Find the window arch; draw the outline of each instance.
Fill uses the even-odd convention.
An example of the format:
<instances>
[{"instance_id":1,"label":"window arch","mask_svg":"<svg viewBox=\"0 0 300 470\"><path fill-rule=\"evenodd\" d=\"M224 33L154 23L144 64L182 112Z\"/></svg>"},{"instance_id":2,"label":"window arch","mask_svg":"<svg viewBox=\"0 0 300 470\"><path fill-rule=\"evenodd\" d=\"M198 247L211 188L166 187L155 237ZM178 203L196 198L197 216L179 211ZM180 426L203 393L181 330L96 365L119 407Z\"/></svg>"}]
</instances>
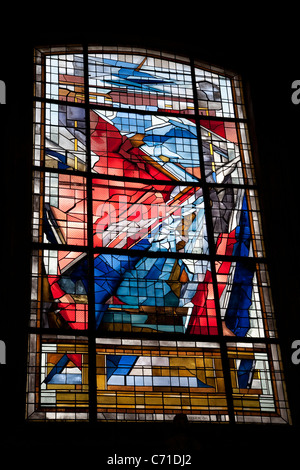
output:
<instances>
[{"instance_id":1,"label":"window arch","mask_svg":"<svg viewBox=\"0 0 300 470\"><path fill-rule=\"evenodd\" d=\"M289 415L268 273L268 262L264 248L258 194L248 129L241 77L234 72L188 58L141 48L67 46L35 49L34 129L32 229L32 287L29 332L26 417L30 420L170 421L176 413L185 413L190 421L288 423Z\"/></svg>"}]
</instances>

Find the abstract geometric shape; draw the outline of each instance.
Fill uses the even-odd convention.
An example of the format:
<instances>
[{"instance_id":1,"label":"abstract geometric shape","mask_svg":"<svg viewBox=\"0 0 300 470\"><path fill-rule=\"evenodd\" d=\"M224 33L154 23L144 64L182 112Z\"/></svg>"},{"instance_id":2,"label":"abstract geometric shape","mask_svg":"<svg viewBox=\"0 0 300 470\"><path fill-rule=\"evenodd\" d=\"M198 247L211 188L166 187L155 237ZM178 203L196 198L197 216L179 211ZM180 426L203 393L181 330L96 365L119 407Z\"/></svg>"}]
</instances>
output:
<instances>
[{"instance_id":1,"label":"abstract geometric shape","mask_svg":"<svg viewBox=\"0 0 300 470\"><path fill-rule=\"evenodd\" d=\"M66 353L60 358L56 364L50 371L46 377L43 382L47 384L49 383L54 384L81 384L82 379L81 375L82 365L82 358L81 354L74 354ZM73 372L68 371L68 367L74 367L74 365L76 369L72 371Z\"/></svg>"}]
</instances>

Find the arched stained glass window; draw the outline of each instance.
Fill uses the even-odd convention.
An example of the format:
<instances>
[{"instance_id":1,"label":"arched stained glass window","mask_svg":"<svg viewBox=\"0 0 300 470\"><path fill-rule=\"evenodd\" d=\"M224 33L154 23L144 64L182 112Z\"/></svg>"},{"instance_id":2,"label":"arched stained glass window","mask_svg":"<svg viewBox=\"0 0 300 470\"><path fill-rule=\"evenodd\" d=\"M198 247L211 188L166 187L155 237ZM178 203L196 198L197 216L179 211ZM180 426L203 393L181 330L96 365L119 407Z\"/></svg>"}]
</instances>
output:
<instances>
[{"instance_id":1,"label":"arched stained glass window","mask_svg":"<svg viewBox=\"0 0 300 470\"><path fill-rule=\"evenodd\" d=\"M26 416L28 420L153 421L172 420L177 413L185 413L190 421L289 423L289 414L268 274L268 263L264 248L258 194L252 157L241 79L233 72L180 56L133 48L71 46L35 49L34 130L32 230L32 286L29 330Z\"/></svg>"}]
</instances>

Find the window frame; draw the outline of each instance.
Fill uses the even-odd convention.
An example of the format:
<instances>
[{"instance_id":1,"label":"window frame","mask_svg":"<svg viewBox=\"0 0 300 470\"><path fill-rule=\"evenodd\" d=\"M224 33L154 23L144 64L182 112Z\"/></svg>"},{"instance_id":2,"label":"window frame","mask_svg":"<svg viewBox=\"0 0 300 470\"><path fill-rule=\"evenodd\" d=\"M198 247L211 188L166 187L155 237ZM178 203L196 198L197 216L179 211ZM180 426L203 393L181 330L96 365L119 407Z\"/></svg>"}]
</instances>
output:
<instances>
[{"instance_id":1,"label":"window frame","mask_svg":"<svg viewBox=\"0 0 300 470\"><path fill-rule=\"evenodd\" d=\"M220 346L228 407L229 423L236 423L234 407L227 347L234 342L243 344L247 347L264 343L268 351L275 345L280 346L280 342L277 337L263 338L232 338L221 334L211 337L200 336L202 340L217 341ZM89 280L90 287L89 295L89 330L83 334L87 339L89 359L89 371L88 375L89 387L89 420L93 422L97 421L96 384L96 340L98 336L95 330L95 305L93 287L94 283L92 274ZM92 181L93 175L89 171L77 174L85 176L87 181L87 198L88 230L86 251L90 265L92 266L94 254L97 250L93 248L92 223ZM208 225L208 237L210 247L214 246L214 231L212 225L212 217L210 213L210 204L209 187L220 187L219 183L207 183L204 177L201 181L206 203L206 220L211 223ZM196 101L196 91L195 69L199 62L191 58L193 94L195 102L194 115L196 123L198 144L198 148L201 155L202 143L200 125L200 119L207 119L211 118L201 116ZM209 258L211 265L213 281L213 286L219 332L222 331L217 279L217 273L215 269L215 262L223 258L211 251ZM88 98L89 87L85 86L85 102L82 106L85 110L86 124L89 136L90 127L89 111L92 107ZM88 72L87 53L94 51L86 46L80 47L84 55L84 82L88 84ZM42 90L38 91L35 89L34 101L44 104L55 101L44 98ZM186 340L181 336L164 334L157 337L162 341ZM254 264L268 264L268 260L264 255L252 260ZM88 165L91 169L91 151L89 138L87 141L86 153L88 160ZM251 119L242 118L233 118L232 122L239 123L250 123ZM141 335L133 334L125 335L124 339L142 339ZM257 184L248 184L246 178L245 189L258 190ZM47 248L41 241L33 243L33 248ZM48 168L33 166L34 171L46 172ZM201 173L205 175L204 159L200 158ZM69 53L73 53L77 46L71 46L66 48ZM64 171L55 171L52 168L50 172L64 174ZM54 54L59 51L55 47L50 49ZM119 335L107 335L107 338L115 338ZM235 74L228 73L233 81ZM82 333L76 333L74 337L80 337ZM47 47L42 53L47 55ZM29 327L29 331L33 334L34 330ZM149 335L142 335L147 340ZM76 251L79 247L71 247ZM47 335L50 331L43 331ZM287 416L285 421L290 422ZM224 260L229 260L225 255ZM278 364L282 361L279 357ZM280 366L276 372L280 372ZM167 115L163 111L162 115ZM171 257L176 255L170 254ZM146 114L140 111L141 114Z\"/></svg>"}]
</instances>

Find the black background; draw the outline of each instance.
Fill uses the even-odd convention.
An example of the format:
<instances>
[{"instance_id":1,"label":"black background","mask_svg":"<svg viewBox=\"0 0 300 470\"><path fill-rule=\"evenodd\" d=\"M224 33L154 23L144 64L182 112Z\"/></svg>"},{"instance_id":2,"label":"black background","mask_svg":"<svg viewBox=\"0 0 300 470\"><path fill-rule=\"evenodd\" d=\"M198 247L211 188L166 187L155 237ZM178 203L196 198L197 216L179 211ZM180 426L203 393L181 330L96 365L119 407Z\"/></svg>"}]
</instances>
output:
<instances>
[{"instance_id":1,"label":"black background","mask_svg":"<svg viewBox=\"0 0 300 470\"><path fill-rule=\"evenodd\" d=\"M217 461L240 465L276 461L280 457L286 458L286 462L297 453L300 419L299 399L300 381L300 365L291 363L292 341L300 339L299 239L300 225L300 154L299 143L300 105L294 105L291 100L293 80L300 80L300 70L297 47L297 25L293 21L293 10L262 13L258 7L256 11L245 8L238 17L221 14L217 22L214 18L216 6L199 4L199 10L193 9L184 15L179 9L171 17L165 12L162 17L159 7L150 17L147 5L127 8L126 12L119 13L115 24L117 5L112 4L95 11L91 6L88 15L82 16L88 5L72 5L72 19L56 10L49 20L47 10L34 21L29 10L10 12L7 17L8 28L2 30L0 49L0 79L6 82L6 104L0 106L1 166L1 218L2 226L0 339L6 342L8 363L0 365L0 424L2 432L0 448L13 458L30 459L32 454L41 461L90 462L94 456L98 459L93 465L102 467L110 455L132 456L173 453L184 454L192 453L193 463L207 463L213 466ZM185 446L181 449L177 442L182 430L175 428L173 424L101 424L94 426L76 423L52 424L24 423L25 401L26 329L29 310L30 280L29 276L31 187L33 46L78 43L84 42L111 45L123 45L154 48L181 54L193 54L199 59L236 70L242 75L248 98L248 116L255 118L253 145L262 211L267 256L270 261L270 274L279 336L281 340L287 390L293 426L245 425L231 426L200 424L183 430Z\"/></svg>"}]
</instances>

